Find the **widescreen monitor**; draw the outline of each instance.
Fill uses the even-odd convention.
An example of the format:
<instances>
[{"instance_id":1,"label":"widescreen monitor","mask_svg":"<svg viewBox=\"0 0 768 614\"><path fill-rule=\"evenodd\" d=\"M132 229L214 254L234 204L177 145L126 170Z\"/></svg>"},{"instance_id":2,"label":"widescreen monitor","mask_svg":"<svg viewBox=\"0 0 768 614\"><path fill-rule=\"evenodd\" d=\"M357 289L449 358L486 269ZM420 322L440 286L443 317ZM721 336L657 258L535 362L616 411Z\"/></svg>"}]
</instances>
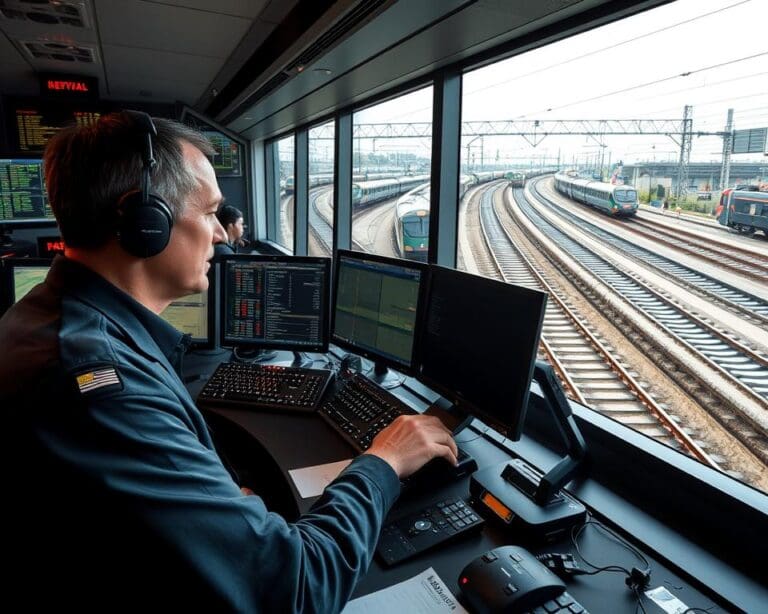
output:
<instances>
[{"instance_id":1,"label":"widescreen monitor","mask_svg":"<svg viewBox=\"0 0 768 614\"><path fill-rule=\"evenodd\" d=\"M424 297L425 282L428 269L425 264L351 251L339 250L336 257L334 298L331 339L335 344L363 357L373 360L377 367L373 379L383 384L386 376L386 367L392 367L405 374L413 374L416 362L417 346L416 341L417 329Z\"/></svg>"},{"instance_id":2,"label":"widescreen monitor","mask_svg":"<svg viewBox=\"0 0 768 614\"><path fill-rule=\"evenodd\" d=\"M277 349L298 352L326 352L328 348L328 312L330 277L330 258L252 255L228 255L219 260L221 295L221 317L220 340L222 346L249 349Z\"/></svg>"},{"instance_id":3,"label":"widescreen monitor","mask_svg":"<svg viewBox=\"0 0 768 614\"><path fill-rule=\"evenodd\" d=\"M52 211L49 205L44 183L42 164L41 159L1 158L0 163L0 225L17 225L47 223L55 221Z\"/></svg>"},{"instance_id":4,"label":"widescreen monitor","mask_svg":"<svg viewBox=\"0 0 768 614\"><path fill-rule=\"evenodd\" d=\"M213 292L211 291L184 297L173 302L159 315L180 332L191 335L193 347L210 347L215 339L213 328L215 318L213 313L209 313L209 301L212 305ZM3 261L4 279L5 308L9 307L22 298L36 285L44 281L52 261L45 259L25 259L9 259Z\"/></svg>"},{"instance_id":5,"label":"widescreen monitor","mask_svg":"<svg viewBox=\"0 0 768 614\"><path fill-rule=\"evenodd\" d=\"M420 342L420 361L418 379L450 401L459 413L471 414L512 440L517 440L521 435L546 305L546 294L539 291L482 277L453 269L431 265L427 302Z\"/></svg>"}]
</instances>

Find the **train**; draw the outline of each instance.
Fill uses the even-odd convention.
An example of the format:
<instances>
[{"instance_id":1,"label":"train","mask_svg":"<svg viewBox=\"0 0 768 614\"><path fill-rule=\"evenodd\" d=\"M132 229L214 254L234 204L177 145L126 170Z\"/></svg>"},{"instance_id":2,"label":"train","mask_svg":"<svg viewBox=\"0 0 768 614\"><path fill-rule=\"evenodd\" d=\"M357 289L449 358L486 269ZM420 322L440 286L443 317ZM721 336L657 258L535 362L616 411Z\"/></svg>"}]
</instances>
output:
<instances>
[{"instance_id":1,"label":"train","mask_svg":"<svg viewBox=\"0 0 768 614\"><path fill-rule=\"evenodd\" d=\"M573 171L555 173L555 187L562 194L572 199L597 209L603 212L616 217L630 217L636 215L638 207L638 192L632 185L617 185L581 178Z\"/></svg>"},{"instance_id":2,"label":"train","mask_svg":"<svg viewBox=\"0 0 768 614\"><path fill-rule=\"evenodd\" d=\"M361 173L357 173L353 175L353 181L364 181L380 179L390 179L399 177L397 173L387 172L365 172ZM308 180L310 189L319 186L332 184L334 179L333 173L320 173L316 174L310 174ZM292 194L295 190L295 180L293 176L290 176L281 181L281 187L286 194Z\"/></svg>"},{"instance_id":3,"label":"train","mask_svg":"<svg viewBox=\"0 0 768 614\"><path fill-rule=\"evenodd\" d=\"M397 200L395 216L395 236L400 256L410 260L426 262L428 253L430 206L430 185L427 183L411 190Z\"/></svg>"},{"instance_id":4,"label":"train","mask_svg":"<svg viewBox=\"0 0 768 614\"><path fill-rule=\"evenodd\" d=\"M724 190L715 212L715 216L719 223L741 233L750 235L760 230L768 237L768 192L761 192L729 188Z\"/></svg>"},{"instance_id":5,"label":"train","mask_svg":"<svg viewBox=\"0 0 768 614\"><path fill-rule=\"evenodd\" d=\"M510 171L504 174L504 178L508 180L510 187L515 188L521 188L525 186L525 181L526 177L525 173L517 171Z\"/></svg>"},{"instance_id":6,"label":"train","mask_svg":"<svg viewBox=\"0 0 768 614\"><path fill-rule=\"evenodd\" d=\"M417 175L413 176L406 176L397 178L360 181L352 183L352 205L353 209L364 207L385 200L394 198L420 185L429 183L430 179L430 175Z\"/></svg>"},{"instance_id":7,"label":"train","mask_svg":"<svg viewBox=\"0 0 768 614\"><path fill-rule=\"evenodd\" d=\"M323 185L332 184L335 176L331 173L325 173L323 174L311 174L308 176L309 188L312 188ZM295 190L295 181L294 176L289 176L285 181L285 194L292 194Z\"/></svg>"},{"instance_id":8,"label":"train","mask_svg":"<svg viewBox=\"0 0 768 614\"><path fill-rule=\"evenodd\" d=\"M426 183L410 190L397 200L395 212L395 237L399 254L403 258L425 262L428 254L429 225L430 213L430 184ZM502 178L506 175L502 171L481 172L462 174L459 181L458 197L460 201L469 188L480 183Z\"/></svg>"}]
</instances>

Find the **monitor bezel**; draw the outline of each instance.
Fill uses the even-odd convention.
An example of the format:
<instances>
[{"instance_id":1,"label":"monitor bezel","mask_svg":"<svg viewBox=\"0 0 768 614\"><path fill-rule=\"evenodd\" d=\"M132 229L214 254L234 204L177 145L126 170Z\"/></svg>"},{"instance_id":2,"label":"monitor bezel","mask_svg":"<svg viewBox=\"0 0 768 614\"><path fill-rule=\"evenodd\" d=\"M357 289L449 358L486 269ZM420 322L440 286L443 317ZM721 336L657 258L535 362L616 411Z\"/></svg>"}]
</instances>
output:
<instances>
[{"instance_id":1,"label":"monitor bezel","mask_svg":"<svg viewBox=\"0 0 768 614\"><path fill-rule=\"evenodd\" d=\"M261 349L321 353L327 353L329 346L329 336L328 317L330 306L331 268L331 259L327 257L253 254L227 254L219 257L215 260L218 267L219 327L218 339L221 347L236 347L246 349ZM226 267L228 262L237 260L264 263L281 263L288 262L302 264L324 264L325 282L326 287L322 297L321 316L321 336L320 343L312 346L306 345L299 346L282 343L236 341L229 339L226 335L225 316L226 294L227 284Z\"/></svg>"},{"instance_id":2,"label":"monitor bezel","mask_svg":"<svg viewBox=\"0 0 768 614\"><path fill-rule=\"evenodd\" d=\"M0 317L16 302L15 295L14 272L15 268L22 268L45 267L49 269L52 265L53 259L43 258L12 257L8 258L0 258L0 266L2 270L0 284L2 284L2 299L0 302Z\"/></svg>"},{"instance_id":3,"label":"monitor bezel","mask_svg":"<svg viewBox=\"0 0 768 614\"><path fill-rule=\"evenodd\" d=\"M9 219L0 219L0 227L6 227L10 230L25 228L57 227L57 222L51 208L51 217L36 217ZM41 157L29 156L28 154L25 156L0 156L0 161L25 161L40 162L41 172L43 172L42 165L43 161ZM50 201L49 201L43 174L43 192L44 198L50 208Z\"/></svg>"},{"instance_id":4,"label":"monitor bezel","mask_svg":"<svg viewBox=\"0 0 768 614\"><path fill-rule=\"evenodd\" d=\"M426 291L429 273L429 267L426 263L404 259L382 256L365 252L339 249L334 253L333 297L330 316L330 334L331 342L339 347L376 363L387 367L409 376L415 375L419 367L420 339L420 329L424 313L427 295ZM373 261L378 263L415 268L421 271L417 308L414 330L414 339L409 366L405 365L385 355L376 353L367 348L363 348L336 336L335 332L336 316L336 308L341 261L344 257L360 261Z\"/></svg>"},{"instance_id":5,"label":"monitor bezel","mask_svg":"<svg viewBox=\"0 0 768 614\"><path fill-rule=\"evenodd\" d=\"M212 275L208 275L209 285L205 293L207 302L206 321L207 337L206 339L191 337L190 349L195 350L215 349L217 340L216 328L218 312L218 306L216 303L217 296L216 289L216 273ZM176 299L171 303L184 299L191 295L186 295ZM165 318L158 314L164 321L170 324ZM215 267L212 261L211 268Z\"/></svg>"},{"instance_id":6,"label":"monitor bezel","mask_svg":"<svg viewBox=\"0 0 768 614\"><path fill-rule=\"evenodd\" d=\"M457 394L456 390L430 376L423 373L424 356L420 354L419 367L416 379L455 405L460 412L468 413L477 418L512 441L517 441L521 438L527 412L534 369L540 343L548 296L545 292L517 284L513 284L448 267L431 264L430 269L427 303L431 302L435 277L444 274L463 276L471 276L473 280L516 287L530 293L532 301L537 296L541 298L540 313L536 328L536 341L529 359L529 371L527 375L528 384L523 391L519 413L515 424L510 424L514 416L510 416L510 423L503 422L498 416L486 411L462 395ZM428 310L425 305L422 324L422 332L426 335L428 316Z\"/></svg>"}]
</instances>

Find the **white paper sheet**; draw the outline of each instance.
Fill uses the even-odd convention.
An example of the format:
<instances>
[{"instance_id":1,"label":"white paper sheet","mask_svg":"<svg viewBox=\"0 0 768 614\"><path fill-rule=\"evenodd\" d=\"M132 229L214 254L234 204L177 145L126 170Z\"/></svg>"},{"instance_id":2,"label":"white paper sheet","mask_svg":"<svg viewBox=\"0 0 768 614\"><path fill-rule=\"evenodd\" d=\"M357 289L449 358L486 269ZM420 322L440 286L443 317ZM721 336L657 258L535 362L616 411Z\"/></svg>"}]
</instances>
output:
<instances>
[{"instance_id":1,"label":"white paper sheet","mask_svg":"<svg viewBox=\"0 0 768 614\"><path fill-rule=\"evenodd\" d=\"M466 610L461 606L434 569L431 567L420 574L407 580L349 602L346 607L342 610L342 614L388 614L397 613L420 614L442 614L450 612L457 614L468 614Z\"/></svg>"},{"instance_id":2,"label":"white paper sheet","mask_svg":"<svg viewBox=\"0 0 768 614\"><path fill-rule=\"evenodd\" d=\"M319 496L323 491L349 464L352 459L348 459L342 461L291 470L288 472L302 498L307 498Z\"/></svg>"}]
</instances>

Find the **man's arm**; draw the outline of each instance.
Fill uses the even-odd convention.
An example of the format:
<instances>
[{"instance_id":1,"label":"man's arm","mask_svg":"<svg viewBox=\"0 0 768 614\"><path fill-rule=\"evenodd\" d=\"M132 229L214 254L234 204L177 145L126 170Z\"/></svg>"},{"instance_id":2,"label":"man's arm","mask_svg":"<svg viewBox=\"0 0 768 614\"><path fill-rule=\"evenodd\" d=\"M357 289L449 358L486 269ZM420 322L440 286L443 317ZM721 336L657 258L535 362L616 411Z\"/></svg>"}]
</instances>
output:
<instances>
[{"instance_id":1,"label":"man's arm","mask_svg":"<svg viewBox=\"0 0 768 614\"><path fill-rule=\"evenodd\" d=\"M310 513L291 526L279 516L268 512L260 498L243 496L212 449L205 446L186 422L184 412L170 398L120 394L103 396L88 403L88 428L65 432L40 432L48 448L63 462L85 473L88 481L104 484L111 499L138 516L136 524L145 525L174 554L198 575L191 580L210 584L210 592L219 595L228 609L241 611L322 612L340 611L359 579L367 571L383 519L399 493L398 477L387 463L370 455L358 459L329 487Z\"/></svg>"}]
</instances>

